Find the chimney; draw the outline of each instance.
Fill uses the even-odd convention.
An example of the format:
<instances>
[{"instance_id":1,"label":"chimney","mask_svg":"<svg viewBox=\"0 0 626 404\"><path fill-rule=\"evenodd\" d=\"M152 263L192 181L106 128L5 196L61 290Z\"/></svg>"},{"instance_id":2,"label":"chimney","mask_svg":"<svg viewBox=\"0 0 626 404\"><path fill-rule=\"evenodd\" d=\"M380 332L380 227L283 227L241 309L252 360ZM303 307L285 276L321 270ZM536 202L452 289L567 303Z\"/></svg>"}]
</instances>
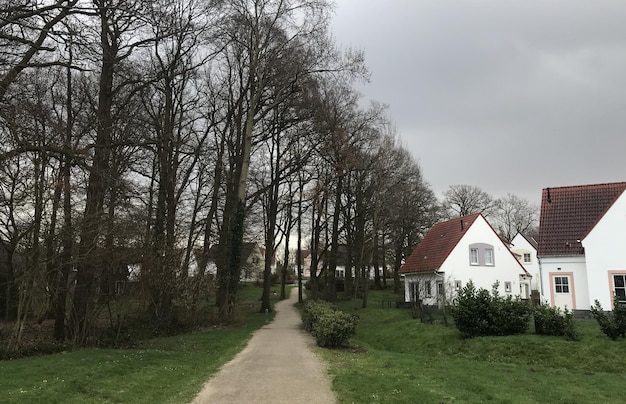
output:
<instances>
[{"instance_id":1,"label":"chimney","mask_svg":"<svg viewBox=\"0 0 626 404\"><path fill-rule=\"evenodd\" d=\"M464 223L462 218L460 221L461 227L461 231L465 230L464 229Z\"/></svg>"},{"instance_id":2,"label":"chimney","mask_svg":"<svg viewBox=\"0 0 626 404\"><path fill-rule=\"evenodd\" d=\"M547 202L550 203L552 202L550 191L550 187L546 188L547 194Z\"/></svg>"}]
</instances>

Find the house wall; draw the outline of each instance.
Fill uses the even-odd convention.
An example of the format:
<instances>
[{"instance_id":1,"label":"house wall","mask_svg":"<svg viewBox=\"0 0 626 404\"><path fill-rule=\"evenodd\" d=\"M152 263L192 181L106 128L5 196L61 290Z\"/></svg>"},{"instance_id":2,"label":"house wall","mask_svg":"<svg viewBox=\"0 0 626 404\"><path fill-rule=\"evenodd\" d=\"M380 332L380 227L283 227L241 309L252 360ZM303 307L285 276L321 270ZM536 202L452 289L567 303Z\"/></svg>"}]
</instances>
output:
<instances>
[{"instance_id":1,"label":"house wall","mask_svg":"<svg viewBox=\"0 0 626 404\"><path fill-rule=\"evenodd\" d=\"M581 255L580 256L542 257L540 260L542 284L543 292L542 301L556 307L580 310L588 310L590 306L589 301L588 284L585 260L585 256ZM556 292L554 278L556 276L566 276L571 277L572 284L571 287L571 304L565 304Z\"/></svg>"},{"instance_id":2,"label":"house wall","mask_svg":"<svg viewBox=\"0 0 626 404\"><path fill-rule=\"evenodd\" d=\"M446 283L444 277L433 272L427 273L419 273L407 274L405 277L405 302L414 302L421 299L425 305L437 305L441 300L441 296L437 288L437 283L440 282L444 283L444 290L448 298L452 298L451 293L450 285Z\"/></svg>"},{"instance_id":3,"label":"house wall","mask_svg":"<svg viewBox=\"0 0 626 404\"><path fill-rule=\"evenodd\" d=\"M461 287L465 287L468 282L472 280L477 289L482 288L491 291L494 283L499 281L498 292L504 296L511 295L516 296L520 295L520 282L531 282L519 278L524 272L523 268L507 247L484 218L478 217L459 242L439 269L439 274L406 274L405 279L405 301L409 301L411 293L410 283L419 280L431 279L435 282L442 280L448 299L454 298L459 281ZM470 265L470 246L487 244L493 247L494 255L494 265ZM424 300L424 304L437 304L437 297L434 291L432 296Z\"/></svg>"},{"instance_id":4,"label":"house wall","mask_svg":"<svg viewBox=\"0 0 626 404\"><path fill-rule=\"evenodd\" d=\"M582 241L585 252L588 278L589 304L593 304L595 299L599 300L603 308L612 308L612 303L614 292L613 275L620 274L626 274L626 193L623 193L609 209L589 233Z\"/></svg>"},{"instance_id":5,"label":"house wall","mask_svg":"<svg viewBox=\"0 0 626 404\"><path fill-rule=\"evenodd\" d=\"M532 244L527 241L521 234L517 234L510 244L512 244L511 251L515 254L519 254L519 262L521 263L528 273L532 274L531 288L537 290L541 290L541 278L539 268L539 264L537 256L537 251ZM525 252L531 255L531 262L524 262L523 259Z\"/></svg>"}]
</instances>

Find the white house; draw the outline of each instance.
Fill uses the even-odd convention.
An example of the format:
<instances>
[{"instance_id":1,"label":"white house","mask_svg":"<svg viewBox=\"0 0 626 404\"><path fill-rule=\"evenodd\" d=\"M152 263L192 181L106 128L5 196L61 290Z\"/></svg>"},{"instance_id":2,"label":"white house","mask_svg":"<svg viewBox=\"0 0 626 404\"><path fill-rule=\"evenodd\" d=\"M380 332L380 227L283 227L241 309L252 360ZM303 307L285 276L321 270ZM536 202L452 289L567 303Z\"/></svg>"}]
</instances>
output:
<instances>
[{"instance_id":1,"label":"white house","mask_svg":"<svg viewBox=\"0 0 626 404\"><path fill-rule=\"evenodd\" d=\"M531 276L511 252L508 247L480 213L454 219L434 225L408 258L400 270L405 280L405 302L422 300L423 304L432 305L441 304L443 297L447 300L452 299L457 292L471 280L477 288L491 290L494 283L499 282L498 291L503 295L514 295L529 298Z\"/></svg>"},{"instance_id":2,"label":"white house","mask_svg":"<svg viewBox=\"0 0 626 404\"><path fill-rule=\"evenodd\" d=\"M539 262L537 256L537 243L534 238L518 233L510 243L510 249L514 255L532 277L532 280L530 286L531 290L541 290L541 283L539 267ZM529 291L524 291L523 295L528 295Z\"/></svg>"},{"instance_id":3,"label":"white house","mask_svg":"<svg viewBox=\"0 0 626 404\"><path fill-rule=\"evenodd\" d=\"M612 309L613 295L626 299L626 186L626 182L547 188L542 191L542 196L538 252L544 297L553 306L575 310L588 310L597 298L605 309Z\"/></svg>"}]
</instances>

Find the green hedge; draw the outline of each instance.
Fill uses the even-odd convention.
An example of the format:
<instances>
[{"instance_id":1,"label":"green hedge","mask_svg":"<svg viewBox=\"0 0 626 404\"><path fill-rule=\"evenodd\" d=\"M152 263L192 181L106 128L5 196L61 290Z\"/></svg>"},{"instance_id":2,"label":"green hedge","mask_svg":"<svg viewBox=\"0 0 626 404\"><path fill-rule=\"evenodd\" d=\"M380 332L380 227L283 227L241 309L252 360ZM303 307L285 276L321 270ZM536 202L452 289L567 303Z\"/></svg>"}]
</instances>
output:
<instances>
[{"instance_id":1,"label":"green hedge","mask_svg":"<svg viewBox=\"0 0 626 404\"><path fill-rule=\"evenodd\" d=\"M349 338L356 334L356 327L358 323L358 317L340 311L328 302L322 301L308 301L303 305L302 312L302 319L305 330L309 331L313 335L319 347L333 348L347 345Z\"/></svg>"},{"instance_id":2,"label":"green hedge","mask_svg":"<svg viewBox=\"0 0 626 404\"><path fill-rule=\"evenodd\" d=\"M458 293L455 306L451 310L456 326L464 337L507 335L522 334L528 329L531 310L531 306L518 298L514 299L510 296L504 298L497 293L497 284L495 284L491 293L483 288L477 289L471 281Z\"/></svg>"},{"instance_id":3,"label":"green hedge","mask_svg":"<svg viewBox=\"0 0 626 404\"><path fill-rule=\"evenodd\" d=\"M535 328L535 333L539 335L564 336L569 340L579 340L580 338L575 328L573 317L573 313L566 309L562 312L558 307L552 307L545 304L535 306L533 312Z\"/></svg>"}]
</instances>

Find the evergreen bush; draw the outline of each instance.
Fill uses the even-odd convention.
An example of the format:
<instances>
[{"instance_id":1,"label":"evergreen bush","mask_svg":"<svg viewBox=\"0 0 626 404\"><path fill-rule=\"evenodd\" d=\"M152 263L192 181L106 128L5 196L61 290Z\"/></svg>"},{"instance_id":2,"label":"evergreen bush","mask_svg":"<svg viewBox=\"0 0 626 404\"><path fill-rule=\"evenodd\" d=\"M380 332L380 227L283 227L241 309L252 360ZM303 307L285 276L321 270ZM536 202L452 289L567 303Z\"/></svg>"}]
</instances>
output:
<instances>
[{"instance_id":1,"label":"evergreen bush","mask_svg":"<svg viewBox=\"0 0 626 404\"><path fill-rule=\"evenodd\" d=\"M534 307L533 314L535 326L535 333L539 335L561 336L565 336L567 339L576 341L580 339L573 320L573 313L566 309L562 312L558 307L552 307L545 304L541 304Z\"/></svg>"},{"instance_id":2,"label":"evergreen bush","mask_svg":"<svg viewBox=\"0 0 626 404\"><path fill-rule=\"evenodd\" d=\"M334 348L346 345L350 337L356 335L356 328L358 321L358 317L339 311L324 312L319 318L313 327L312 334L315 338L319 347Z\"/></svg>"},{"instance_id":3,"label":"evergreen bush","mask_svg":"<svg viewBox=\"0 0 626 404\"><path fill-rule=\"evenodd\" d=\"M483 288L477 289L471 280L459 292L456 300L456 304L452 309L452 314L456 326L464 337L510 335L523 333L528 329L531 306L518 298L500 296L497 290L498 284L494 285L491 293Z\"/></svg>"},{"instance_id":4,"label":"evergreen bush","mask_svg":"<svg viewBox=\"0 0 626 404\"><path fill-rule=\"evenodd\" d=\"M604 312L598 300L596 300L590 310L593 317L595 318L604 334L613 340L616 340L620 335L623 339L626 334L626 308L623 303L620 302L616 295L614 298L614 307L613 312L610 313Z\"/></svg>"},{"instance_id":5,"label":"evergreen bush","mask_svg":"<svg viewBox=\"0 0 626 404\"><path fill-rule=\"evenodd\" d=\"M358 317L341 312L331 304L325 301L318 300L316 301L307 301L303 306L301 312L302 319L305 330L309 331L315 338L318 345L322 347L337 347L346 345L350 337L355 335L358 322Z\"/></svg>"},{"instance_id":6,"label":"evergreen bush","mask_svg":"<svg viewBox=\"0 0 626 404\"><path fill-rule=\"evenodd\" d=\"M302 308L301 312L301 316L303 323L304 329L309 332L312 332L314 324L316 323L323 312L332 311L333 309L331 305L327 302L319 300L310 300L305 302Z\"/></svg>"}]
</instances>

